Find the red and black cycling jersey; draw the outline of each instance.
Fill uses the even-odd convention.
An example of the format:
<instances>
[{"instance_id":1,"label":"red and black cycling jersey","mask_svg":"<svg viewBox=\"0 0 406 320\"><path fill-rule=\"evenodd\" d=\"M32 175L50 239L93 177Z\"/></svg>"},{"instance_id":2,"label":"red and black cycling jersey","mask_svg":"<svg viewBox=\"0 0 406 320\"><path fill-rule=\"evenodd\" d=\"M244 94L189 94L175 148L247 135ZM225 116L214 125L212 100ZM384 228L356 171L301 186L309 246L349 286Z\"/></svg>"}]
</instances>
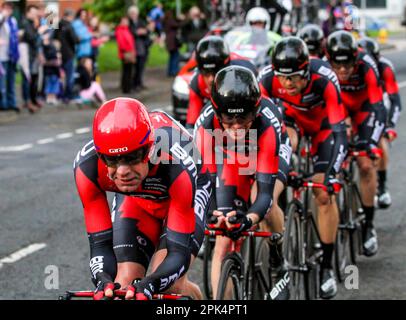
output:
<instances>
[{"instance_id":1,"label":"red and black cycling jersey","mask_svg":"<svg viewBox=\"0 0 406 320\"><path fill-rule=\"evenodd\" d=\"M327 173L334 174L331 170L339 168L342 157L341 154L345 153L347 144L345 136L345 110L340 97L340 89L338 80L336 75L325 61L315 58L310 60L310 67L307 85L300 94L293 96L288 95L275 74L271 66L266 67L261 73L259 77L260 85L263 96L273 98L277 98L283 101L285 121L288 126L293 126L296 124L302 135L315 136L322 130L333 132L336 143L335 143Z\"/></svg>"},{"instance_id":2,"label":"red and black cycling jersey","mask_svg":"<svg viewBox=\"0 0 406 320\"><path fill-rule=\"evenodd\" d=\"M205 175L200 174L200 168L193 157L197 157L192 137L188 132L165 112L150 112L151 122L155 130L155 142L153 155L149 161L149 173L136 191L126 195L138 198L137 205L141 206L157 219L166 220L168 234L167 243L177 242L172 245L168 244L168 255L159 268L159 272L155 272L141 281L147 285L151 283L156 290L162 287L160 279L179 273L179 269L186 273L189 266L191 237L195 230L195 215L194 204L198 179L206 179ZM114 281L116 263L112 246L112 222L106 191L120 193L115 184L109 177L107 167L96 153L93 141L89 141L78 153L74 163L74 172L77 189L83 205L86 227L91 247L91 260L90 265L94 280L99 272L107 272ZM153 210L157 204L165 204L168 210ZM175 264L173 255L177 255ZM169 248L174 248L173 253Z\"/></svg>"},{"instance_id":3,"label":"red and black cycling jersey","mask_svg":"<svg viewBox=\"0 0 406 320\"><path fill-rule=\"evenodd\" d=\"M217 184L215 193L216 209L225 213L238 209L237 202L242 200L245 204L249 203L250 192L252 184L255 180L258 187L257 196L253 204L248 208L247 213L257 213L262 219L272 204L273 188L278 173L279 151L282 119L278 109L272 101L262 97L259 111L251 127L247 132L244 139L237 141L229 138L215 114L212 105L208 104L203 110L196 122L194 134L197 147L200 152L202 160L202 171L207 172L216 177Z\"/></svg>"},{"instance_id":4,"label":"red and black cycling jersey","mask_svg":"<svg viewBox=\"0 0 406 320\"><path fill-rule=\"evenodd\" d=\"M350 117L352 118L356 117L359 124L362 118L366 119L372 117L375 119L373 124L374 130L371 130L370 136L364 138L372 143L377 144L383 131L383 128L386 121L386 111L384 107L382 89L379 82L379 72L378 67L373 58L362 50L359 50L357 56L353 73L347 81L340 81L341 95L345 107ZM364 111L363 105L370 105L369 111Z\"/></svg>"},{"instance_id":5,"label":"red and black cycling jersey","mask_svg":"<svg viewBox=\"0 0 406 320\"><path fill-rule=\"evenodd\" d=\"M380 83L383 89L383 91L387 93L390 102L389 115L388 113L387 126L390 128L395 128L400 115L402 109L401 102L398 85L395 74L395 69L391 61L384 57L380 57L378 63L378 67L380 78Z\"/></svg>"},{"instance_id":6,"label":"red and black cycling jersey","mask_svg":"<svg viewBox=\"0 0 406 320\"><path fill-rule=\"evenodd\" d=\"M189 104L187 114L186 125L193 127L203 107L210 99L210 88L208 88L200 72L196 69L189 86ZM249 69L256 75L257 71L255 67L249 60L234 53L231 53L230 57L230 61L229 65L234 65L241 66L245 67Z\"/></svg>"}]
</instances>

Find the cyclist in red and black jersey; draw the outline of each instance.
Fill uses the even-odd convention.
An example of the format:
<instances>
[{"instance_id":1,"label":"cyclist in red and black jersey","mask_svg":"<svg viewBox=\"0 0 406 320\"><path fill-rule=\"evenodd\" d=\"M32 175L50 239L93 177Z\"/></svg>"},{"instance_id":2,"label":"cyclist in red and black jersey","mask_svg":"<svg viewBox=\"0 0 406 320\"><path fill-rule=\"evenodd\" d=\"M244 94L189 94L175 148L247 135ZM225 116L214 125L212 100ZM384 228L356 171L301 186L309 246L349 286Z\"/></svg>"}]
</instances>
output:
<instances>
[{"instance_id":1,"label":"cyclist in red and black jersey","mask_svg":"<svg viewBox=\"0 0 406 320\"><path fill-rule=\"evenodd\" d=\"M324 61L317 59L310 59L307 47L303 40L297 37L288 37L281 40L274 49L272 59L272 65L264 69L260 76L260 86L264 96L282 100L285 108L285 121L293 149L296 150L298 145L298 137L295 126L297 126L301 134L310 137L312 146L311 150L314 166L313 182L323 183L329 186L336 181L336 175L339 171L347 151L347 140L345 132L345 110L341 101L339 84L335 74ZM320 294L322 298L332 298L337 293L337 286L332 267L332 256L338 225L338 209L335 202L331 200L332 196L321 190L315 190L316 202L318 209L319 229L323 252L323 259L320 272Z\"/></svg>"},{"instance_id":2,"label":"cyclist in red and black jersey","mask_svg":"<svg viewBox=\"0 0 406 320\"><path fill-rule=\"evenodd\" d=\"M282 251L282 241L284 218L282 211L274 213L270 212L275 183L278 176L279 152L282 119L277 107L268 99L262 98L256 77L249 69L238 66L228 66L217 73L212 87L211 98L212 104L207 105L203 110L195 125L195 140L203 161L202 171L210 173L217 182L214 196L216 208L213 214L219 218L219 223L225 221L242 210L245 214L240 214L241 226L236 232L241 232L260 222L265 216L275 234L270 240L270 261L273 271L274 284L278 283L279 292L275 299L288 299L288 287L286 282L288 275ZM226 253L231 239L224 237L217 237L212 262L211 278L214 298L216 295L222 261Z\"/></svg>"},{"instance_id":3,"label":"cyclist in red and black jersey","mask_svg":"<svg viewBox=\"0 0 406 320\"><path fill-rule=\"evenodd\" d=\"M379 72L376 64L372 57L359 48L353 35L347 31L336 31L327 38L327 56L339 79L342 99L352 126L352 130L357 148L369 151L377 146L385 128L386 112L383 102L382 89L379 82ZM374 209L374 200L377 188L376 163L367 157L357 159L360 172L360 184L363 207L366 219L363 232L363 247L364 255L371 256L377 253L378 247L377 236L373 225ZM370 158L374 158L373 153Z\"/></svg>"},{"instance_id":4,"label":"cyclist in red and black jersey","mask_svg":"<svg viewBox=\"0 0 406 320\"><path fill-rule=\"evenodd\" d=\"M297 36L301 38L306 44L309 51L310 59L317 58L321 59L324 57L325 47L325 40L323 31L319 25L315 24L308 24L299 30Z\"/></svg>"},{"instance_id":5,"label":"cyclist in red and black jersey","mask_svg":"<svg viewBox=\"0 0 406 320\"><path fill-rule=\"evenodd\" d=\"M246 67L255 73L257 72L255 67L249 60L234 53L230 53L228 46L220 36L209 36L199 41L196 48L197 69L191 80L189 95L189 104L186 122L187 127L193 127L205 103L210 100L210 94L211 86L213 82L215 74L221 69L229 65L238 65Z\"/></svg>"},{"instance_id":6,"label":"cyclist in red and black jersey","mask_svg":"<svg viewBox=\"0 0 406 320\"><path fill-rule=\"evenodd\" d=\"M395 74L395 69L390 60L382 56L381 57L379 45L374 39L366 37L358 41L358 45L364 49L369 54L373 57L378 66L380 81L384 94L384 101L388 117L387 116L385 135L381 140L379 146L383 151L383 156L379 163L378 172L378 189L377 200L379 208L387 208L392 204L390 193L386 186L386 181L389 158L389 143L393 141L397 136L395 128L402 108L398 85Z\"/></svg>"},{"instance_id":7,"label":"cyclist in red and black jersey","mask_svg":"<svg viewBox=\"0 0 406 320\"><path fill-rule=\"evenodd\" d=\"M118 98L109 101L102 105L95 114L93 125L93 140L86 144L77 155L74 164L75 181L84 209L84 215L90 246L90 267L93 281L96 286L96 298L112 297L116 282L123 288L128 287L127 298L150 299L152 295L170 288L174 292L201 298L200 289L184 276L202 244L206 212L211 193L211 183L208 175L202 174L197 163L197 153L190 155L196 150L190 134L165 112L148 112L138 100L126 98ZM110 213L106 192L115 192L112 214ZM153 255L152 273L145 277L148 266Z\"/></svg>"}]
</instances>

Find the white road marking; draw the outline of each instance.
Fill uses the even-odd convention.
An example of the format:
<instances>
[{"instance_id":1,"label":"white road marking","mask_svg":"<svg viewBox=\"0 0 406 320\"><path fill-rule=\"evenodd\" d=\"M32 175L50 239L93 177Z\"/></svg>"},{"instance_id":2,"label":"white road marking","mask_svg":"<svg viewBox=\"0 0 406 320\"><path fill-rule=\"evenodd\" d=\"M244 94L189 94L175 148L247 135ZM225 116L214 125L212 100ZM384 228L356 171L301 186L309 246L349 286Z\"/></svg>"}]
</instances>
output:
<instances>
[{"instance_id":1,"label":"white road marking","mask_svg":"<svg viewBox=\"0 0 406 320\"><path fill-rule=\"evenodd\" d=\"M41 139L37 141L37 144L41 144L39 145L51 143L55 141L55 139L53 138L44 138L46 139Z\"/></svg>"},{"instance_id":2,"label":"white road marking","mask_svg":"<svg viewBox=\"0 0 406 320\"><path fill-rule=\"evenodd\" d=\"M26 257L31 254L44 248L47 246L45 243L36 243L28 246L15 252L8 256L0 260L0 268L2 268L3 264L9 264L14 263Z\"/></svg>"},{"instance_id":3,"label":"white road marking","mask_svg":"<svg viewBox=\"0 0 406 320\"><path fill-rule=\"evenodd\" d=\"M56 138L59 139L65 139L70 138L74 135L73 134L72 132L66 132L68 133L63 133L56 135Z\"/></svg>"},{"instance_id":4,"label":"white road marking","mask_svg":"<svg viewBox=\"0 0 406 320\"><path fill-rule=\"evenodd\" d=\"M77 134L81 134L88 133L90 132L90 128L88 127L84 127L86 128L80 128L75 130L76 135Z\"/></svg>"},{"instance_id":5,"label":"white road marking","mask_svg":"<svg viewBox=\"0 0 406 320\"><path fill-rule=\"evenodd\" d=\"M53 137L45 138L37 140L35 144L42 145L43 145L55 142L56 139L60 139L59 140L71 138L74 136L74 132L67 132L56 135L55 137ZM30 144L19 145L15 146L0 146L0 153L3 152L3 153L8 152L17 152L26 150L31 148L35 145L30 143ZM79 134L83 134L91 132L91 131L90 127L82 127L84 128L79 128L75 130L75 133L79 135Z\"/></svg>"},{"instance_id":6,"label":"white road marking","mask_svg":"<svg viewBox=\"0 0 406 320\"><path fill-rule=\"evenodd\" d=\"M1 147L0 145L0 152L16 152L23 151L29 149L33 147L33 144L30 143L30 144L19 145L15 146L11 146Z\"/></svg>"}]
</instances>

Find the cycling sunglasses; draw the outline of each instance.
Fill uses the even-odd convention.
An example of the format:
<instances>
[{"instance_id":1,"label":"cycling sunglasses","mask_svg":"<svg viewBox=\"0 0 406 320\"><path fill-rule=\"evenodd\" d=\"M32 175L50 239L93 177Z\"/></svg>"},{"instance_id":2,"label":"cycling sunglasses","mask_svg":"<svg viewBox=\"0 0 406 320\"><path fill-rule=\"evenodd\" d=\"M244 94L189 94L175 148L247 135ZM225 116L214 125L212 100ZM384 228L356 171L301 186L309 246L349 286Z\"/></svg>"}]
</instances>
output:
<instances>
[{"instance_id":1,"label":"cycling sunglasses","mask_svg":"<svg viewBox=\"0 0 406 320\"><path fill-rule=\"evenodd\" d=\"M256 112L249 112L251 113L242 114L238 114L230 116L229 114L220 114L219 119L220 122L227 125L232 125L237 124L242 125L247 124L250 122L254 121L256 116Z\"/></svg>"},{"instance_id":2,"label":"cycling sunglasses","mask_svg":"<svg viewBox=\"0 0 406 320\"><path fill-rule=\"evenodd\" d=\"M288 74L283 73L275 71L275 74L278 79L283 81L290 80L293 82L297 82L303 78L305 74L305 73L304 69L299 71Z\"/></svg>"},{"instance_id":3,"label":"cycling sunglasses","mask_svg":"<svg viewBox=\"0 0 406 320\"><path fill-rule=\"evenodd\" d=\"M116 156L113 156L102 154L99 155L101 160L109 167L115 168L118 167L120 163L130 165L136 165L144 161L149 153L150 149L147 145L143 147L138 149L128 154Z\"/></svg>"},{"instance_id":4,"label":"cycling sunglasses","mask_svg":"<svg viewBox=\"0 0 406 320\"><path fill-rule=\"evenodd\" d=\"M343 62L331 61L331 63L332 67L338 69L342 68L343 66L345 69L349 69L355 65L355 60L351 60Z\"/></svg>"}]
</instances>

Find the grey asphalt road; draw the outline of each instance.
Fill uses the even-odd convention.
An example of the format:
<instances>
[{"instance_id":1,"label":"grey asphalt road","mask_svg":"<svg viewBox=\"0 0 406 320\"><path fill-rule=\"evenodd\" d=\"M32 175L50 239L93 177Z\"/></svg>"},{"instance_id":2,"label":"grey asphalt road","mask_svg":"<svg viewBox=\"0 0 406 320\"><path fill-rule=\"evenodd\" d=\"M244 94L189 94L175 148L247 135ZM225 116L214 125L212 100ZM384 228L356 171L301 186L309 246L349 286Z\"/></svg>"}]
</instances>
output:
<instances>
[{"instance_id":1,"label":"grey asphalt road","mask_svg":"<svg viewBox=\"0 0 406 320\"><path fill-rule=\"evenodd\" d=\"M56 299L61 292L68 289L87 289L92 288L88 266L89 252L81 205L74 184L72 170L73 159L80 148L91 139L89 130L95 109L82 110L62 108L53 109L48 109L34 116L22 115L16 122L0 124L0 281L1 285L0 299ZM377 212L376 222L380 245L379 253L375 257L359 259L359 290L349 290L341 285L338 299L406 299L406 225L404 192L406 165L404 159L406 147L406 118L402 117L399 124L399 136L391 150L391 165L389 175L389 184L393 199L393 205L389 210ZM397 68L399 82L406 82L406 51L388 53ZM190 277L201 284L201 261L197 261L190 272ZM150 108L166 106L168 103L149 101ZM406 104L406 88L401 90L403 103ZM52 282L48 276L51 269L55 277ZM45 284L52 284L53 288L47 288Z\"/></svg>"}]
</instances>

